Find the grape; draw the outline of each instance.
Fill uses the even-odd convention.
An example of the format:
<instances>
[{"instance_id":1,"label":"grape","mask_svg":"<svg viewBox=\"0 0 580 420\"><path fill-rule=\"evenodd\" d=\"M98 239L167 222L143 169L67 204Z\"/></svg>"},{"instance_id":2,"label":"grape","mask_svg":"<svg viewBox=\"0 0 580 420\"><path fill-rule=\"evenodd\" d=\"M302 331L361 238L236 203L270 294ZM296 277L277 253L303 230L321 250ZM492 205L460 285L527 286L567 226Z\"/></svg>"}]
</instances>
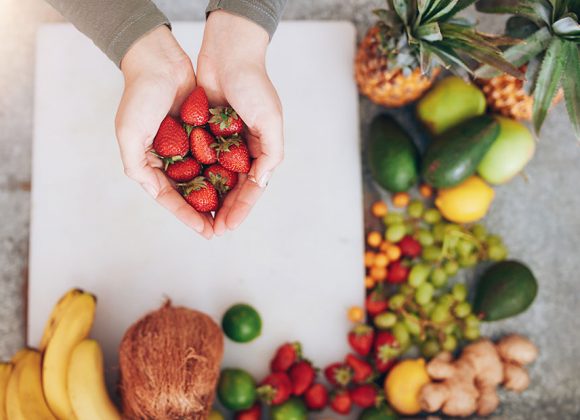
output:
<instances>
[{"instance_id":1,"label":"grape","mask_svg":"<svg viewBox=\"0 0 580 420\"><path fill-rule=\"evenodd\" d=\"M445 237L445 224L443 223L439 223L434 226L432 231L435 242L443 242L443 241Z\"/></svg>"},{"instance_id":2,"label":"grape","mask_svg":"<svg viewBox=\"0 0 580 420\"><path fill-rule=\"evenodd\" d=\"M487 230L484 226L480 224L477 224L473 226L471 230L473 234L478 240L483 241L486 239L487 235Z\"/></svg>"},{"instance_id":3,"label":"grape","mask_svg":"<svg viewBox=\"0 0 580 420\"><path fill-rule=\"evenodd\" d=\"M407 208L407 214L413 218L418 219L422 217L424 210L424 205L422 201L418 200L412 200L409 204Z\"/></svg>"},{"instance_id":4,"label":"grape","mask_svg":"<svg viewBox=\"0 0 580 420\"><path fill-rule=\"evenodd\" d=\"M488 258L493 261L500 261L504 260L507 256L508 252L506 247L502 244L497 244L499 245L491 245L489 246L487 254L488 254Z\"/></svg>"},{"instance_id":5,"label":"grape","mask_svg":"<svg viewBox=\"0 0 580 420\"><path fill-rule=\"evenodd\" d=\"M464 302L467 296L467 289L465 285L461 283L456 283L452 288L452 292L453 298L459 302Z\"/></svg>"},{"instance_id":6,"label":"grape","mask_svg":"<svg viewBox=\"0 0 580 420\"><path fill-rule=\"evenodd\" d=\"M422 246L424 247L426 246L433 245L434 241L433 235L429 230L425 229L419 229L419 230L417 234L417 239Z\"/></svg>"},{"instance_id":7,"label":"grape","mask_svg":"<svg viewBox=\"0 0 580 420\"><path fill-rule=\"evenodd\" d=\"M457 262L453 260L449 260L444 263L443 267L445 271L448 276L453 276L458 273L459 267L459 266Z\"/></svg>"},{"instance_id":8,"label":"grape","mask_svg":"<svg viewBox=\"0 0 580 420\"><path fill-rule=\"evenodd\" d=\"M415 294L415 300L419 305L423 306L430 302L432 299L434 288L431 283L425 282L418 287Z\"/></svg>"},{"instance_id":9,"label":"grape","mask_svg":"<svg viewBox=\"0 0 580 420\"><path fill-rule=\"evenodd\" d=\"M480 331L478 327L466 327L463 332L464 337L468 340L472 341L477 339L480 335Z\"/></svg>"},{"instance_id":10,"label":"grape","mask_svg":"<svg viewBox=\"0 0 580 420\"><path fill-rule=\"evenodd\" d=\"M406 328L409 333L414 336L417 336L421 334L422 330L419 320L416 316L412 315L406 315L404 321L403 321Z\"/></svg>"},{"instance_id":11,"label":"grape","mask_svg":"<svg viewBox=\"0 0 580 420\"><path fill-rule=\"evenodd\" d=\"M375 326L380 329L388 329L394 326L397 321L397 315L391 312L385 312L375 317L374 322Z\"/></svg>"},{"instance_id":12,"label":"grape","mask_svg":"<svg viewBox=\"0 0 580 420\"><path fill-rule=\"evenodd\" d=\"M404 221L404 217L401 213L393 212L389 212L383 219L383 221L385 225L389 226L396 223L401 223Z\"/></svg>"},{"instance_id":13,"label":"grape","mask_svg":"<svg viewBox=\"0 0 580 420\"><path fill-rule=\"evenodd\" d=\"M470 328L479 328L480 322L479 318L474 314L469 314L465 319L465 325Z\"/></svg>"},{"instance_id":14,"label":"grape","mask_svg":"<svg viewBox=\"0 0 580 420\"><path fill-rule=\"evenodd\" d=\"M444 328L443 331L446 334L456 334L459 332L459 328L457 324L453 323L451 323Z\"/></svg>"},{"instance_id":15,"label":"grape","mask_svg":"<svg viewBox=\"0 0 580 420\"><path fill-rule=\"evenodd\" d=\"M470 242L466 240L459 240L456 246L459 256L463 257L467 257L471 254L474 249L474 245Z\"/></svg>"},{"instance_id":16,"label":"grape","mask_svg":"<svg viewBox=\"0 0 580 420\"><path fill-rule=\"evenodd\" d=\"M402 308L406 300L405 296L401 294L394 294L389 300L389 307L394 310L396 310Z\"/></svg>"},{"instance_id":17,"label":"grape","mask_svg":"<svg viewBox=\"0 0 580 420\"><path fill-rule=\"evenodd\" d=\"M502 238L498 235L489 235L487 238L487 243L489 246L494 245L502 245L503 243Z\"/></svg>"},{"instance_id":18,"label":"grape","mask_svg":"<svg viewBox=\"0 0 580 420\"><path fill-rule=\"evenodd\" d=\"M449 308L447 305L443 305L439 303L435 307L432 312L430 317L432 322L438 323L442 323L448 321L451 317L450 310L449 312Z\"/></svg>"},{"instance_id":19,"label":"grape","mask_svg":"<svg viewBox=\"0 0 580 420\"><path fill-rule=\"evenodd\" d=\"M422 251L422 258L427 261L436 261L440 259L442 255L442 249L436 246L431 245L431 246L424 247Z\"/></svg>"},{"instance_id":20,"label":"grape","mask_svg":"<svg viewBox=\"0 0 580 420\"><path fill-rule=\"evenodd\" d=\"M431 271L431 267L425 264L420 264L420 263L413 266L409 274L408 283L412 286L416 288L418 287L426 281Z\"/></svg>"},{"instance_id":21,"label":"grape","mask_svg":"<svg viewBox=\"0 0 580 420\"><path fill-rule=\"evenodd\" d=\"M411 236L415 234L416 229L413 223L405 223L406 234Z\"/></svg>"},{"instance_id":22,"label":"grape","mask_svg":"<svg viewBox=\"0 0 580 420\"><path fill-rule=\"evenodd\" d=\"M430 277L430 281L433 285L436 288L440 288L444 287L447 283L448 277L446 272L443 268L437 267L431 273Z\"/></svg>"},{"instance_id":23,"label":"grape","mask_svg":"<svg viewBox=\"0 0 580 420\"><path fill-rule=\"evenodd\" d=\"M459 237L454 235L450 236L449 235L445 237L445 239L446 243L449 248L454 250L455 251L460 241L460 239Z\"/></svg>"},{"instance_id":24,"label":"grape","mask_svg":"<svg viewBox=\"0 0 580 420\"><path fill-rule=\"evenodd\" d=\"M471 312L471 305L467 302L461 302L454 308L454 312L457 317L461 319L462 319L468 316Z\"/></svg>"},{"instance_id":25,"label":"grape","mask_svg":"<svg viewBox=\"0 0 580 420\"><path fill-rule=\"evenodd\" d=\"M396 243L400 241L405 235L406 233L406 229L403 223L395 223L391 225L390 224L386 231L386 235L385 235L387 240L392 243Z\"/></svg>"},{"instance_id":26,"label":"grape","mask_svg":"<svg viewBox=\"0 0 580 420\"><path fill-rule=\"evenodd\" d=\"M452 294L447 293L447 294L442 295L439 299L439 304L449 307L453 304L455 300Z\"/></svg>"},{"instance_id":27,"label":"grape","mask_svg":"<svg viewBox=\"0 0 580 420\"><path fill-rule=\"evenodd\" d=\"M464 257L459 258L459 262L458 260L460 266L466 268L475 266L478 262L478 255L476 254L471 254L470 256Z\"/></svg>"},{"instance_id":28,"label":"grape","mask_svg":"<svg viewBox=\"0 0 580 420\"><path fill-rule=\"evenodd\" d=\"M406 345L410 343L410 336L408 331L406 327L403 323L399 322L398 322L392 327L392 332L398 343L401 347L405 347Z\"/></svg>"},{"instance_id":29,"label":"grape","mask_svg":"<svg viewBox=\"0 0 580 420\"><path fill-rule=\"evenodd\" d=\"M440 352L440 348L439 344L437 340L431 339L427 339L421 346L421 353L422 353L424 357L429 358L433 357L439 353Z\"/></svg>"},{"instance_id":30,"label":"grape","mask_svg":"<svg viewBox=\"0 0 580 420\"><path fill-rule=\"evenodd\" d=\"M422 309L429 315L431 314L436 305L436 304L432 299L432 301L422 306Z\"/></svg>"},{"instance_id":31,"label":"grape","mask_svg":"<svg viewBox=\"0 0 580 420\"><path fill-rule=\"evenodd\" d=\"M446 335L446 336L442 344L442 346L443 350L453 352L457 347L458 343L456 338L452 335Z\"/></svg>"},{"instance_id":32,"label":"grape","mask_svg":"<svg viewBox=\"0 0 580 420\"><path fill-rule=\"evenodd\" d=\"M438 209L430 208L432 209L427 209L424 213L423 218L426 223L433 225L439 223L441 220L441 214Z\"/></svg>"},{"instance_id":33,"label":"grape","mask_svg":"<svg viewBox=\"0 0 580 420\"><path fill-rule=\"evenodd\" d=\"M405 283L400 286L399 293L400 293L406 296L410 296L414 294L415 293L415 289L412 285Z\"/></svg>"}]
</instances>

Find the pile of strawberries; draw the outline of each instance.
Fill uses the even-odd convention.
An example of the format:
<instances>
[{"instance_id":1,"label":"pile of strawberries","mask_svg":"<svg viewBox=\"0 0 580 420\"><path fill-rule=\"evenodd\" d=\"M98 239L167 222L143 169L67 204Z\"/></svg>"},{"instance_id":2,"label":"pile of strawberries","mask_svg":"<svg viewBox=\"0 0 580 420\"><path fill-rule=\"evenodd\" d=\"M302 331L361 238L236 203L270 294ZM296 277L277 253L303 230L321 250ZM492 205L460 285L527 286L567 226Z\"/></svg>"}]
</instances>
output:
<instances>
[{"instance_id":1,"label":"pile of strawberries","mask_svg":"<svg viewBox=\"0 0 580 420\"><path fill-rule=\"evenodd\" d=\"M244 127L243 121L231 107L218 107L210 109L208 99L203 87L197 86L182 105L180 112L181 122L168 115L162 122L154 139L152 152L164 162L164 169L167 176L174 181L187 202L196 210L202 213L216 211L224 197L238 183L238 173L248 173L251 165L248 147L241 134Z\"/></svg>"}]
</instances>

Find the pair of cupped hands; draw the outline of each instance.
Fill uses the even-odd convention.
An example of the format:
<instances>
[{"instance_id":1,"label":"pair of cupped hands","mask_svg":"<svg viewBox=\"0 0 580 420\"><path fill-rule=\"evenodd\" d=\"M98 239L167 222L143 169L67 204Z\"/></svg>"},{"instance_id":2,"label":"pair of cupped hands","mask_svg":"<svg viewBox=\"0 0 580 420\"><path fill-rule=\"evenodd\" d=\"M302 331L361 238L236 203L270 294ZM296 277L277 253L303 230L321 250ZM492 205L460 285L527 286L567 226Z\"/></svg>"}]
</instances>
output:
<instances>
[{"instance_id":1,"label":"pair of cupped hands","mask_svg":"<svg viewBox=\"0 0 580 420\"><path fill-rule=\"evenodd\" d=\"M208 239L239 227L261 195L273 171L283 159L283 123L281 103L266 71L265 58L269 37L264 29L247 19L222 11L215 11L210 14L206 23L202 45L197 60L197 78L191 61L166 26L160 26L138 40L125 55L121 63L125 86L116 117L116 133L126 175L140 184L156 201L175 215L178 219ZM177 116L182 103L197 84L203 86L208 96L211 106L231 105L247 126L245 134L251 156L255 159L248 175L240 174L239 183L226 197L215 218L208 214L197 213L181 196L162 172L162 162L150 152L152 143L161 122L167 114Z\"/></svg>"}]
</instances>

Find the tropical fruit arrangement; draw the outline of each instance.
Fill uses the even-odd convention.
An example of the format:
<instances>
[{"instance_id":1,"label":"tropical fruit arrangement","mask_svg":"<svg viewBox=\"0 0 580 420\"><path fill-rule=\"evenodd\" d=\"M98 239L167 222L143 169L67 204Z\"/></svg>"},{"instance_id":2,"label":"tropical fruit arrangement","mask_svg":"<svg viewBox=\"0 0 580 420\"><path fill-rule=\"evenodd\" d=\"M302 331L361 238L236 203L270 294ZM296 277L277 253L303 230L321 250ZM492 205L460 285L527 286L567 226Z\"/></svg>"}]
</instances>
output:
<instances>
[{"instance_id":1,"label":"tropical fruit arrangement","mask_svg":"<svg viewBox=\"0 0 580 420\"><path fill-rule=\"evenodd\" d=\"M216 212L225 197L238 183L238 175L248 173L251 165L249 151L243 136L244 123L231 107L210 107L203 87L197 86L183 103L180 112L180 121L169 115L163 120L153 141L151 152L162 161L165 173L189 204L196 210L203 213Z\"/></svg>"}]
</instances>

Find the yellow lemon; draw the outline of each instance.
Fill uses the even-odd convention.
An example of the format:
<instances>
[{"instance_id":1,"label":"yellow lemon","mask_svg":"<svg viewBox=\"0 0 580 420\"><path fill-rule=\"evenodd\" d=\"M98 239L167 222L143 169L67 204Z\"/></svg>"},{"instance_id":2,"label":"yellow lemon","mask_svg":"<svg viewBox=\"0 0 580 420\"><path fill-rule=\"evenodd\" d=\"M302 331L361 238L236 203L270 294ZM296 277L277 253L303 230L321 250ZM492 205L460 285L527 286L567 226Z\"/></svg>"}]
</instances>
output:
<instances>
[{"instance_id":1,"label":"yellow lemon","mask_svg":"<svg viewBox=\"0 0 580 420\"><path fill-rule=\"evenodd\" d=\"M427 372L424 359L409 359L401 362L391 369L386 379L384 384L386 396L388 401L393 408L400 413L406 415L413 415L419 413L421 410L419 399L421 388L431 381Z\"/></svg>"},{"instance_id":2,"label":"yellow lemon","mask_svg":"<svg viewBox=\"0 0 580 420\"><path fill-rule=\"evenodd\" d=\"M438 208L446 219L456 223L469 223L477 221L484 217L488 211L494 196L494 190L490 187L480 178L476 176L472 176L459 185L451 188L439 190L435 203Z\"/></svg>"}]
</instances>

